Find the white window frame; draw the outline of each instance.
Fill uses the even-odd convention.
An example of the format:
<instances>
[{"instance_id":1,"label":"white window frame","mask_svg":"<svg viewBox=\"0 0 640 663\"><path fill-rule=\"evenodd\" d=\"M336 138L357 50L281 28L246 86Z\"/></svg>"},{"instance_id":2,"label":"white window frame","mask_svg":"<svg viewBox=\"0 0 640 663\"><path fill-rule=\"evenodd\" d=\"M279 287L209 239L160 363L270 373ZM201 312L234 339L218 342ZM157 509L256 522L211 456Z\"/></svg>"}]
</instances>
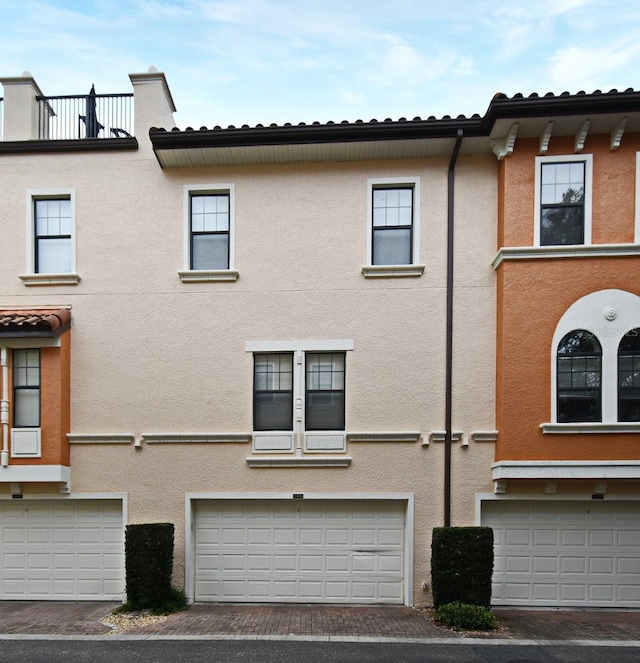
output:
<instances>
[{"instance_id":1,"label":"white window frame","mask_svg":"<svg viewBox=\"0 0 640 663\"><path fill-rule=\"evenodd\" d=\"M235 183L209 183L207 184L188 184L183 186L183 269L177 273L183 283L203 282L236 281L239 275L235 265ZM191 197L194 193L195 195L218 194L229 195L229 265L227 269L218 269L196 270L191 269Z\"/></svg>"},{"instance_id":2,"label":"white window frame","mask_svg":"<svg viewBox=\"0 0 640 663\"><path fill-rule=\"evenodd\" d=\"M48 285L77 285L80 280L76 266L76 204L75 189L71 188L54 189L29 189L26 193L26 273L18 276L26 286ZM70 222L71 228L70 271L61 273L48 273L36 272L36 262L35 201L52 199L64 199L69 200L71 217Z\"/></svg>"},{"instance_id":3,"label":"white window frame","mask_svg":"<svg viewBox=\"0 0 640 663\"><path fill-rule=\"evenodd\" d=\"M245 351L252 354L275 353L293 353L293 431L253 431L252 452L256 454L273 453L285 453L301 455L305 453L346 453L347 406L346 408L347 386L345 382L345 431L305 431L305 389L306 353L345 352L354 350L354 341L350 339L331 340L249 341L245 342ZM252 373L252 399L254 386Z\"/></svg>"},{"instance_id":4,"label":"white window frame","mask_svg":"<svg viewBox=\"0 0 640 663\"><path fill-rule=\"evenodd\" d=\"M618 352L619 344L625 334L631 330L640 327L640 296L617 289L608 289L594 292L581 298L568 308L559 321L554 333L551 350L551 423L542 423L541 427L544 433L565 433L640 432L640 422L618 422ZM557 350L560 342L567 333L581 329L588 331L595 335L602 347L601 368L601 422L557 423Z\"/></svg>"},{"instance_id":5,"label":"white window frame","mask_svg":"<svg viewBox=\"0 0 640 663\"><path fill-rule=\"evenodd\" d=\"M409 176L407 177L375 178L367 178L367 201L366 234L367 240L365 261L362 271L365 278L388 277L420 277L424 272L424 265L420 263L420 211L421 207L420 176ZM374 265L372 253L373 249L373 191L378 188L400 188L409 186L413 191L411 265Z\"/></svg>"},{"instance_id":6,"label":"white window frame","mask_svg":"<svg viewBox=\"0 0 640 663\"><path fill-rule=\"evenodd\" d=\"M584 243L576 246L591 245L592 241L592 204L593 182L593 155L589 154L567 155L539 156L535 158L535 182L534 205L534 246L540 247L541 201L541 181L542 165L550 163L585 163L585 171L584 226ZM550 248L546 244L543 248Z\"/></svg>"}]
</instances>

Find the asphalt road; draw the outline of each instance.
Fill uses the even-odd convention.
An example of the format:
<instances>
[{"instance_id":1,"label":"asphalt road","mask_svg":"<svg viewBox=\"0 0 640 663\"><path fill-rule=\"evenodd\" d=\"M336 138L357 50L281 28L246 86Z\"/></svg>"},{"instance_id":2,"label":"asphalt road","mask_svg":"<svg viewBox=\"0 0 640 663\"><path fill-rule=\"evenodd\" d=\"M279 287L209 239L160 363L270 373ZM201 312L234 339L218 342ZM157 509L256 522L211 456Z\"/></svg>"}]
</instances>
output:
<instances>
[{"instance_id":1,"label":"asphalt road","mask_svg":"<svg viewBox=\"0 0 640 663\"><path fill-rule=\"evenodd\" d=\"M105 638L100 640L3 640L0 644L0 663L233 663L237 661L246 663L463 663L640 663L640 648L629 646L616 646L594 643L588 646L560 645L527 645L475 643L429 643L425 644L405 643L351 643L329 642L242 640L121 640Z\"/></svg>"}]
</instances>

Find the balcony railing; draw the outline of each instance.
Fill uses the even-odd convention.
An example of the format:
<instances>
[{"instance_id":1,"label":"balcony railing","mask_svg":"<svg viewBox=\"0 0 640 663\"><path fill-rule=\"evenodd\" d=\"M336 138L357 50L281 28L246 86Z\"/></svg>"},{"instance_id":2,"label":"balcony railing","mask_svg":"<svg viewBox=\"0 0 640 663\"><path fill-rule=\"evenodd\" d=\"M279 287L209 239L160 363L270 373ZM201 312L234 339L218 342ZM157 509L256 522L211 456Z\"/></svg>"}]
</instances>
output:
<instances>
[{"instance_id":1,"label":"balcony railing","mask_svg":"<svg viewBox=\"0 0 640 663\"><path fill-rule=\"evenodd\" d=\"M37 97L39 125L39 138L43 140L110 139L133 137L134 132L133 109L133 93L123 93L121 94L96 94L69 96Z\"/></svg>"}]
</instances>

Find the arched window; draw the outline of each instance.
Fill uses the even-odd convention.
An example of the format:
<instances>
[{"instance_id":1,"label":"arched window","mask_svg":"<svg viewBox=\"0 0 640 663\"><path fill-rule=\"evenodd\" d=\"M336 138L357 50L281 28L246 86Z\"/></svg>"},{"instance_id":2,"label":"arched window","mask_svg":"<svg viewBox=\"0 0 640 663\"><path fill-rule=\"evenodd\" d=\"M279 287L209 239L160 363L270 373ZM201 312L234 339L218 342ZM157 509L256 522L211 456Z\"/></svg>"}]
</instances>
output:
<instances>
[{"instance_id":1,"label":"arched window","mask_svg":"<svg viewBox=\"0 0 640 663\"><path fill-rule=\"evenodd\" d=\"M625 334L619 345L618 352L618 421L640 421L640 328L635 328Z\"/></svg>"},{"instance_id":2,"label":"arched window","mask_svg":"<svg viewBox=\"0 0 640 663\"><path fill-rule=\"evenodd\" d=\"M601 403L602 350L599 342L593 334L585 330L574 330L565 335L559 343L557 351L557 419L560 423L583 422L598 422L602 420Z\"/></svg>"}]
</instances>

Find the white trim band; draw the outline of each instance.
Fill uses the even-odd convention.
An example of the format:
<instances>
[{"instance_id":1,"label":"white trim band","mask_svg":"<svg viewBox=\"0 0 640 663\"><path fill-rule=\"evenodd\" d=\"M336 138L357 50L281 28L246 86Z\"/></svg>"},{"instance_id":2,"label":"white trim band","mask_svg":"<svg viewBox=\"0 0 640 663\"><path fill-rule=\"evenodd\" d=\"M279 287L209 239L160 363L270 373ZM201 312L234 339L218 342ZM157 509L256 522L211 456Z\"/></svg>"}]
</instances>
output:
<instances>
[{"instance_id":1,"label":"white trim band","mask_svg":"<svg viewBox=\"0 0 640 663\"><path fill-rule=\"evenodd\" d=\"M601 433L629 433L636 434L640 433L640 423L628 422L619 422L605 423L597 422L595 423L544 423L539 426L545 434L560 434L589 433L594 434Z\"/></svg>"},{"instance_id":2,"label":"white trim band","mask_svg":"<svg viewBox=\"0 0 640 663\"><path fill-rule=\"evenodd\" d=\"M499 249L491 264L495 270L503 261L541 259L570 258L601 257L627 257L640 255L640 243L632 244L605 244L558 246L545 246L539 247L533 246L503 247Z\"/></svg>"},{"instance_id":3,"label":"white trim band","mask_svg":"<svg viewBox=\"0 0 640 663\"><path fill-rule=\"evenodd\" d=\"M541 479L545 480L568 479L598 480L619 479L640 479L640 461L501 461L492 464L492 480L497 481L524 479Z\"/></svg>"}]
</instances>

